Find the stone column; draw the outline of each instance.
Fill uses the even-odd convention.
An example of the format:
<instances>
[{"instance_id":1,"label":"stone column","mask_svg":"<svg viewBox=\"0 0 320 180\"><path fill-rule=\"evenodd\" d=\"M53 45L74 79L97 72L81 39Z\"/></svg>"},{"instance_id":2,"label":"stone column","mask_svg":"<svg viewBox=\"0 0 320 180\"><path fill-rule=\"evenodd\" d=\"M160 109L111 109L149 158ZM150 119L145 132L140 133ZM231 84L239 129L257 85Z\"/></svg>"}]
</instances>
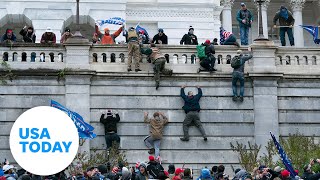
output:
<instances>
[{"instance_id":1,"label":"stone column","mask_svg":"<svg viewBox=\"0 0 320 180\"><path fill-rule=\"evenodd\" d=\"M234 0L221 0L220 3L222 7L223 5L222 16L222 27L226 30L232 32L232 14L231 12L232 6L234 2Z\"/></svg>"},{"instance_id":2,"label":"stone column","mask_svg":"<svg viewBox=\"0 0 320 180\"><path fill-rule=\"evenodd\" d=\"M66 44L64 44L66 48L66 58L65 63L67 68L65 73L67 74L65 78L66 95L66 106L72 110L78 113L83 117L86 122L90 123L90 91L91 77L93 73L90 70L90 45L88 39L78 38L69 38ZM79 151L84 152L90 152L90 145L89 140L85 140L87 141L79 148ZM76 71L76 73L72 72Z\"/></svg>"},{"instance_id":3,"label":"stone column","mask_svg":"<svg viewBox=\"0 0 320 180\"><path fill-rule=\"evenodd\" d=\"M276 47L272 41L255 41L251 46L253 50L253 58L254 59L250 60L252 64L251 68L249 72L249 76L253 81L254 115L254 131L255 143L262 146L261 153L265 153L266 151L265 147L270 139L271 138L269 133L271 130L276 137L279 135L278 108L277 90L278 84L278 79L284 75L276 71L275 58Z\"/></svg>"},{"instance_id":4,"label":"stone column","mask_svg":"<svg viewBox=\"0 0 320 180\"><path fill-rule=\"evenodd\" d=\"M267 18L268 16L267 11L270 1L271 0L266 0L262 5L262 15L263 31L264 37L268 39L268 18Z\"/></svg>"},{"instance_id":5,"label":"stone column","mask_svg":"<svg viewBox=\"0 0 320 180\"><path fill-rule=\"evenodd\" d=\"M293 16L295 20L294 32L295 44L296 47L302 47L304 46L304 42L303 29L298 26L303 24L302 15L302 11L304 4L306 0L291 0L290 3L292 8L293 14Z\"/></svg>"}]
</instances>

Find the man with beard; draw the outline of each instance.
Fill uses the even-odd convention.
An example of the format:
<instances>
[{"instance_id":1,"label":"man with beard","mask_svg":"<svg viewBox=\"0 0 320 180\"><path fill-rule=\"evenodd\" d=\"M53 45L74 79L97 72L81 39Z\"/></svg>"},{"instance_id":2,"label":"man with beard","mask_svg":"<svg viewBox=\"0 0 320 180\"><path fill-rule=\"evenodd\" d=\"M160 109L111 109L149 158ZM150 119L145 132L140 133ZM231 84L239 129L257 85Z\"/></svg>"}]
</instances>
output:
<instances>
[{"instance_id":1,"label":"man with beard","mask_svg":"<svg viewBox=\"0 0 320 180\"><path fill-rule=\"evenodd\" d=\"M34 28L32 27L31 26L27 28L27 26L23 26L25 27L18 33L22 36L23 36L23 39L25 43L35 43L36 39L36 36L34 32Z\"/></svg>"}]
</instances>

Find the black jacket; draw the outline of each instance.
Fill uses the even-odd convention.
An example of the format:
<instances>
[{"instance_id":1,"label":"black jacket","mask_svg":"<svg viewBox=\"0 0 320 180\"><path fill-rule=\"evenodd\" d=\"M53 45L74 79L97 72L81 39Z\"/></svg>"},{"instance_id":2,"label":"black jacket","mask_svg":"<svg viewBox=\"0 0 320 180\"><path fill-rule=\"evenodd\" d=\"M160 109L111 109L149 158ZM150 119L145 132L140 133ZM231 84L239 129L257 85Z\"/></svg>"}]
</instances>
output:
<instances>
[{"instance_id":1,"label":"black jacket","mask_svg":"<svg viewBox=\"0 0 320 180\"><path fill-rule=\"evenodd\" d=\"M118 133L117 132L117 124L120 120L120 116L117 114L116 113L115 117L106 115L107 114L102 114L100 118L100 122L103 124L104 124L105 129L105 133L112 132Z\"/></svg>"},{"instance_id":2,"label":"black jacket","mask_svg":"<svg viewBox=\"0 0 320 180\"><path fill-rule=\"evenodd\" d=\"M159 40L162 41L162 44L168 44L168 37L164 34L161 36L158 35L160 34L156 34L153 38L152 43L159 44L161 43L158 42Z\"/></svg>"},{"instance_id":3,"label":"black jacket","mask_svg":"<svg viewBox=\"0 0 320 180\"><path fill-rule=\"evenodd\" d=\"M198 88L198 94L194 96L190 97L186 96L184 90L184 88L181 88L181 92L180 96L182 97L185 102L183 107L182 107L186 114L191 111L195 111L199 112L200 110L200 106L199 101L202 96L202 92L201 88Z\"/></svg>"},{"instance_id":4,"label":"black jacket","mask_svg":"<svg viewBox=\"0 0 320 180\"><path fill-rule=\"evenodd\" d=\"M314 173L308 172L304 172L302 176L303 179L306 180L316 180L320 179L320 173L312 174Z\"/></svg>"},{"instance_id":5,"label":"black jacket","mask_svg":"<svg viewBox=\"0 0 320 180\"><path fill-rule=\"evenodd\" d=\"M24 42L31 43L35 43L36 39L36 36L33 31L31 34L26 31L27 30L22 29L19 33L22 37L23 35L23 38Z\"/></svg>"},{"instance_id":6,"label":"black jacket","mask_svg":"<svg viewBox=\"0 0 320 180\"><path fill-rule=\"evenodd\" d=\"M197 36L193 34L187 33L189 34L185 34L182 38L180 42L181 46L184 42L185 45L198 45L198 43Z\"/></svg>"},{"instance_id":7,"label":"black jacket","mask_svg":"<svg viewBox=\"0 0 320 180\"><path fill-rule=\"evenodd\" d=\"M208 56L214 54L215 54L215 49L213 44L207 45L209 44L202 44L207 47L205 49L205 54Z\"/></svg>"}]
</instances>

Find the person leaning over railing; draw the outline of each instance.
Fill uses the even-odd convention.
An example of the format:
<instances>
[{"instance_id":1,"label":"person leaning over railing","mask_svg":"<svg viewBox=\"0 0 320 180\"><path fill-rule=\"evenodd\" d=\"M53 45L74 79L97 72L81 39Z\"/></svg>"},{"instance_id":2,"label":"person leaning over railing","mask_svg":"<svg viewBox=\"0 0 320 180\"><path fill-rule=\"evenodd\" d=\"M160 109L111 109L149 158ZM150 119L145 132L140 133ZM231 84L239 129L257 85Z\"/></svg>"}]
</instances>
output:
<instances>
[{"instance_id":1,"label":"person leaning over railing","mask_svg":"<svg viewBox=\"0 0 320 180\"><path fill-rule=\"evenodd\" d=\"M65 31L61 37L60 43L65 43L66 42L68 38L72 37L74 35L70 32L70 28L68 26L67 28L66 26Z\"/></svg>"},{"instance_id":2,"label":"person leaning over railing","mask_svg":"<svg viewBox=\"0 0 320 180\"><path fill-rule=\"evenodd\" d=\"M55 35L50 27L47 27L45 34L44 32L41 38L41 44L55 44L56 42L56 35Z\"/></svg>"},{"instance_id":3,"label":"person leaning over railing","mask_svg":"<svg viewBox=\"0 0 320 180\"><path fill-rule=\"evenodd\" d=\"M279 10L275 15L273 19L274 27L275 28L277 28L276 23L279 19L280 29L280 38L281 44L282 46L286 46L285 33L287 32L291 47L292 46L294 46L294 39L292 30L295 20L292 15L292 14L285 6L281 6Z\"/></svg>"},{"instance_id":4,"label":"person leaning over railing","mask_svg":"<svg viewBox=\"0 0 320 180\"><path fill-rule=\"evenodd\" d=\"M25 26L23 27L25 28L21 29L22 30L18 33L23 37L23 41L26 43L35 43L36 39L36 36L34 32L34 28L30 26L29 27Z\"/></svg>"},{"instance_id":5,"label":"person leaning over railing","mask_svg":"<svg viewBox=\"0 0 320 180\"><path fill-rule=\"evenodd\" d=\"M12 29L7 29L5 33L5 34L2 35L1 39L1 43L11 43L16 42L16 38L15 34L14 34Z\"/></svg>"}]
</instances>

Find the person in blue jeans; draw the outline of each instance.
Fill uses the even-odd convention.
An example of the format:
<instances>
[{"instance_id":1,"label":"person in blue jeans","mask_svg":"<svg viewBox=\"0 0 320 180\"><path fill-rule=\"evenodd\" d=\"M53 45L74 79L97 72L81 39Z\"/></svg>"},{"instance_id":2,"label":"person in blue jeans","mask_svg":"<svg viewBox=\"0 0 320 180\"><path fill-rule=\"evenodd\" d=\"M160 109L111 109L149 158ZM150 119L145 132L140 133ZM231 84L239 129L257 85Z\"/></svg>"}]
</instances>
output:
<instances>
[{"instance_id":1,"label":"person in blue jeans","mask_svg":"<svg viewBox=\"0 0 320 180\"><path fill-rule=\"evenodd\" d=\"M275 15L273 19L274 28L278 27L276 25L276 24L279 19L280 31L280 37L281 45L286 47L285 34L287 32L291 47L292 46L294 46L294 39L292 30L295 20L293 17L291 12L287 10L288 9L284 6L281 6L279 10Z\"/></svg>"},{"instance_id":2,"label":"person in blue jeans","mask_svg":"<svg viewBox=\"0 0 320 180\"><path fill-rule=\"evenodd\" d=\"M232 78L232 83L233 97L233 101L237 101L238 100L241 102L243 102L244 90L244 80L245 82L244 75L244 70L245 62L252 58L251 50L250 46L248 49L249 53L245 54L240 50L237 51L240 61L240 66L236 68L233 69ZM237 85L238 80L240 83L240 96L238 96Z\"/></svg>"},{"instance_id":3,"label":"person in blue jeans","mask_svg":"<svg viewBox=\"0 0 320 180\"><path fill-rule=\"evenodd\" d=\"M241 45L248 45L248 38L249 30L251 26L253 20L253 16L252 14L247 8L245 4L246 3L241 3L241 8L238 12L236 17L238 22L239 22L240 29L240 33Z\"/></svg>"}]
</instances>

